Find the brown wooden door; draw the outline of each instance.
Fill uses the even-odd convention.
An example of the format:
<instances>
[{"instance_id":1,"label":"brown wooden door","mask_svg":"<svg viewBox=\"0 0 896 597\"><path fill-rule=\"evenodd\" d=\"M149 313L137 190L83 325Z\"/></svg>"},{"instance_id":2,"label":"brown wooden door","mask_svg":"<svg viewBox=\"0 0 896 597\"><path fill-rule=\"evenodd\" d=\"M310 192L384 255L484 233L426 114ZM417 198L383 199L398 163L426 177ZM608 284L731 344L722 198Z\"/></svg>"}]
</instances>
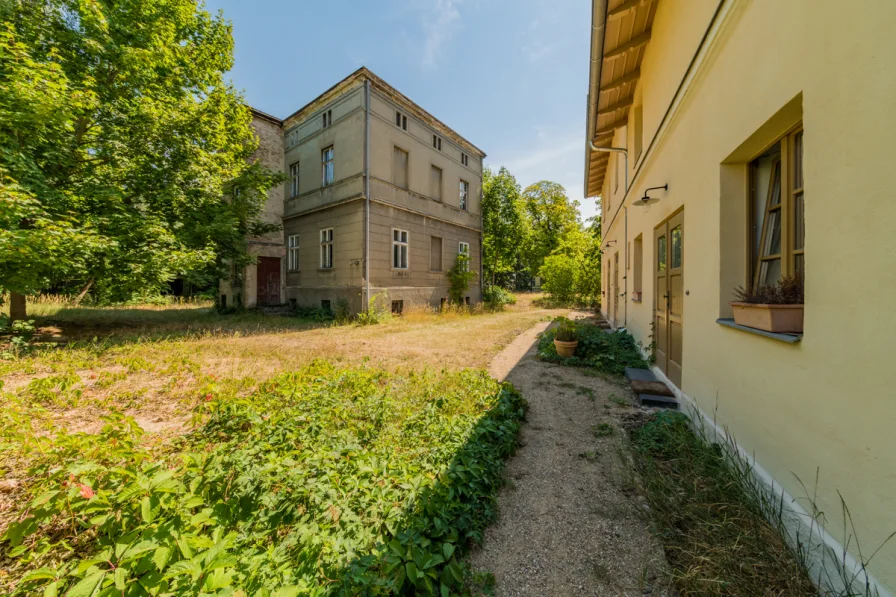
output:
<instances>
[{"instance_id":1,"label":"brown wooden door","mask_svg":"<svg viewBox=\"0 0 896 597\"><path fill-rule=\"evenodd\" d=\"M684 272L683 255L684 212L680 211L655 229L655 253L654 257L655 287L655 320L656 364L676 386L680 387L682 375Z\"/></svg>"},{"instance_id":2,"label":"brown wooden door","mask_svg":"<svg viewBox=\"0 0 896 597\"><path fill-rule=\"evenodd\" d=\"M280 258L264 257L259 257L257 267L257 304L260 306L271 306L280 304Z\"/></svg>"},{"instance_id":3,"label":"brown wooden door","mask_svg":"<svg viewBox=\"0 0 896 597\"><path fill-rule=\"evenodd\" d=\"M619 291L619 254L617 251L614 255L613 276L613 292L612 296L613 304L613 321L614 327L618 327L618 313Z\"/></svg>"}]
</instances>

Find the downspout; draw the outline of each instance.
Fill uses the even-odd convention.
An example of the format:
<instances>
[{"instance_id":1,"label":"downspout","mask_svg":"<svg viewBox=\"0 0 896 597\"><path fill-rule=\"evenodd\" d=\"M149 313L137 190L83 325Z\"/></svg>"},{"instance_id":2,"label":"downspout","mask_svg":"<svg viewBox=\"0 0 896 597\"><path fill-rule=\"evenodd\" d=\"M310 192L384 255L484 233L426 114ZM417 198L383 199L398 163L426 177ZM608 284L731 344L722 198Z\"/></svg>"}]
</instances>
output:
<instances>
[{"instance_id":1,"label":"downspout","mask_svg":"<svg viewBox=\"0 0 896 597\"><path fill-rule=\"evenodd\" d=\"M364 167L365 173L365 249L364 253L365 273L365 299L362 305L362 311L366 311L368 307L370 299L370 260L369 256L370 242L370 104L371 100L370 91L370 82L369 78L365 80L365 103L366 113L365 117L366 121L365 132L365 163Z\"/></svg>"},{"instance_id":2,"label":"downspout","mask_svg":"<svg viewBox=\"0 0 896 597\"><path fill-rule=\"evenodd\" d=\"M628 268L629 262L627 253L628 247L627 220L627 208L624 204L629 188L629 170L627 149L614 147L599 147L594 145L590 138L588 143L591 150L594 151L612 153L621 153L624 158L625 179L624 186L623 203L625 219L624 228L624 264L626 268L626 273L623 277L624 281L624 327L627 327L627 307L628 301L627 286Z\"/></svg>"}]
</instances>

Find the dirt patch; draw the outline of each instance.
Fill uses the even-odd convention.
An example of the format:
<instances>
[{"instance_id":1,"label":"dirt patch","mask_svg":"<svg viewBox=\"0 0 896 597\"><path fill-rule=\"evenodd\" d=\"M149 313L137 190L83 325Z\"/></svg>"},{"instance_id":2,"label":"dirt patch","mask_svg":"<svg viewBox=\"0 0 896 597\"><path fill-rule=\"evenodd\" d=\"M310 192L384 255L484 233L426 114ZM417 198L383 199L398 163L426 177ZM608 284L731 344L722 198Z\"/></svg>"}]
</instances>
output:
<instances>
[{"instance_id":1,"label":"dirt patch","mask_svg":"<svg viewBox=\"0 0 896 597\"><path fill-rule=\"evenodd\" d=\"M580 371L542 362L535 358L536 337L547 325L541 323L518 338L494 359L490 372L514 384L531 405L522 433L522 446L506 467L507 485L499 495L500 520L487 530L484 542L469 558L475 571L494 574L498 596L662 595L665 561L660 544L650 535L644 502L636 496L626 461L628 450L621 417L632 409L619 399L628 389L614 381L589 376Z\"/></svg>"}]
</instances>

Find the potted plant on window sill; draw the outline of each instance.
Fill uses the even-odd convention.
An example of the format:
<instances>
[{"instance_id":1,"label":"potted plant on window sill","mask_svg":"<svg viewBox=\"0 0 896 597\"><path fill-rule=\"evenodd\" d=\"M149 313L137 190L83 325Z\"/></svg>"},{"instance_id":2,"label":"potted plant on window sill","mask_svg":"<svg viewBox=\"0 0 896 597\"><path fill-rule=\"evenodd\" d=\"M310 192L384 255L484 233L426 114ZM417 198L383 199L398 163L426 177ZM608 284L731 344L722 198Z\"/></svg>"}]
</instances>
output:
<instances>
[{"instance_id":1,"label":"potted plant on window sill","mask_svg":"<svg viewBox=\"0 0 896 597\"><path fill-rule=\"evenodd\" d=\"M575 324L571 321L565 318L560 320L559 324L559 328L555 337L554 342L555 348L558 355L565 358L573 357L578 344L577 334Z\"/></svg>"},{"instance_id":2,"label":"potted plant on window sill","mask_svg":"<svg viewBox=\"0 0 896 597\"><path fill-rule=\"evenodd\" d=\"M776 285L759 285L750 290L739 287L734 291L738 300L730 303L736 324L773 333L803 333L804 307L804 294L802 280L797 276L782 278Z\"/></svg>"}]
</instances>

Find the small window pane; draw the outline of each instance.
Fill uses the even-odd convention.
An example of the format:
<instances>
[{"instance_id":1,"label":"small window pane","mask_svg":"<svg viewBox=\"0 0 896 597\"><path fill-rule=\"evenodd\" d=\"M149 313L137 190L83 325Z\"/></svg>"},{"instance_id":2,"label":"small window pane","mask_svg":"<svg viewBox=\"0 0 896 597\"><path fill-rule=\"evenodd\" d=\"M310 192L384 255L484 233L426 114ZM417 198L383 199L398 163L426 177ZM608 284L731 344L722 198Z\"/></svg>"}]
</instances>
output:
<instances>
[{"instance_id":1,"label":"small window pane","mask_svg":"<svg viewBox=\"0 0 896 597\"><path fill-rule=\"evenodd\" d=\"M667 256L667 249L666 236L662 234L657 240L657 271L665 271L667 262L666 260Z\"/></svg>"},{"instance_id":2,"label":"small window pane","mask_svg":"<svg viewBox=\"0 0 896 597\"><path fill-rule=\"evenodd\" d=\"M803 187L803 131L796 134L794 141L794 153L793 157L794 169L794 188L798 189Z\"/></svg>"},{"instance_id":3,"label":"small window pane","mask_svg":"<svg viewBox=\"0 0 896 597\"><path fill-rule=\"evenodd\" d=\"M781 254L781 210L777 209L768 214L768 220L766 232L766 237L763 244L762 257Z\"/></svg>"},{"instance_id":4,"label":"small window pane","mask_svg":"<svg viewBox=\"0 0 896 597\"><path fill-rule=\"evenodd\" d=\"M682 267L682 230L680 225L671 230L672 253L671 258L671 268L676 269Z\"/></svg>"},{"instance_id":5,"label":"small window pane","mask_svg":"<svg viewBox=\"0 0 896 597\"><path fill-rule=\"evenodd\" d=\"M777 259L764 260L760 266L759 285L775 285L781 278L781 258L775 258Z\"/></svg>"},{"instance_id":6,"label":"small window pane","mask_svg":"<svg viewBox=\"0 0 896 597\"><path fill-rule=\"evenodd\" d=\"M804 254L798 254L794 256L794 260L795 272L801 279L805 279L804 270Z\"/></svg>"},{"instance_id":7,"label":"small window pane","mask_svg":"<svg viewBox=\"0 0 896 597\"><path fill-rule=\"evenodd\" d=\"M804 204L804 197L802 192L801 192L794 196L794 250L804 249L805 237Z\"/></svg>"}]
</instances>

